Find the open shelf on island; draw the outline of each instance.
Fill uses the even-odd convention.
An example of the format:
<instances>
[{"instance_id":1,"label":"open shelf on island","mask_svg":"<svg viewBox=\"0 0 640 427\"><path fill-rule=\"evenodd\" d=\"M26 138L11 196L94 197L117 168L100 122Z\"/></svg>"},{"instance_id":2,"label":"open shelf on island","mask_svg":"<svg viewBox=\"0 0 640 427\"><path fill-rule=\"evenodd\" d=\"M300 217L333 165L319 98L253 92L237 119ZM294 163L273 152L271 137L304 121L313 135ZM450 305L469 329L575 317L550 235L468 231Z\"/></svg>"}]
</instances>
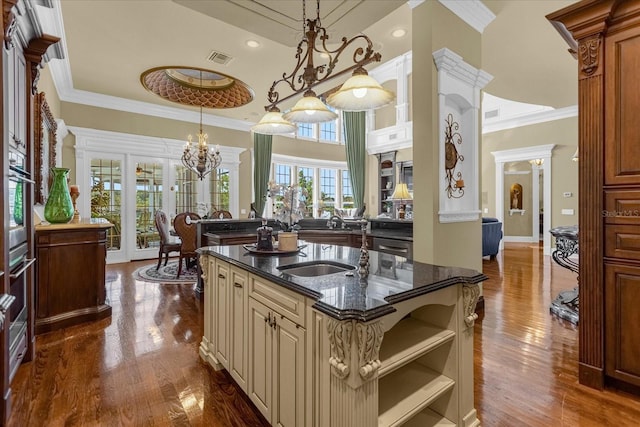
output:
<instances>
[{"instance_id":1,"label":"open shelf on island","mask_svg":"<svg viewBox=\"0 0 640 427\"><path fill-rule=\"evenodd\" d=\"M451 340L455 337L455 332L451 330L435 327L415 318L409 317L401 321L385 334L383 342L380 351L381 367L379 371L380 378L392 372L424 354Z\"/></svg>"},{"instance_id":2,"label":"open shelf on island","mask_svg":"<svg viewBox=\"0 0 640 427\"><path fill-rule=\"evenodd\" d=\"M455 381L450 378L424 366L416 362L412 362L398 369L391 375L387 375L379 380L379 413L378 422L379 426L399 426L427 407L436 400L454 387Z\"/></svg>"},{"instance_id":3,"label":"open shelf on island","mask_svg":"<svg viewBox=\"0 0 640 427\"><path fill-rule=\"evenodd\" d=\"M427 408L416 415L403 425L403 427L454 427L457 425L446 418Z\"/></svg>"}]
</instances>

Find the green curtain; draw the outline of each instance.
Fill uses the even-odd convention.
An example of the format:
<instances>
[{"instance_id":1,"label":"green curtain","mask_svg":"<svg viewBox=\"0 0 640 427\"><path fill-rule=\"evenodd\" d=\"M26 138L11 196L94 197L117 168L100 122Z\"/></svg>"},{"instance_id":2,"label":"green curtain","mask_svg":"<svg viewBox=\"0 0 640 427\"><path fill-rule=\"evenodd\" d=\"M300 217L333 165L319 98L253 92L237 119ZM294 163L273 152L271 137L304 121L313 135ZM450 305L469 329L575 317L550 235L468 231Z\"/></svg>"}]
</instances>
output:
<instances>
[{"instance_id":1,"label":"green curtain","mask_svg":"<svg viewBox=\"0 0 640 427\"><path fill-rule=\"evenodd\" d=\"M365 142L365 122L366 118L364 110L359 112L343 112L344 122L346 155L350 178L354 196L355 207L361 209L364 205L366 153Z\"/></svg>"},{"instance_id":2,"label":"green curtain","mask_svg":"<svg viewBox=\"0 0 640 427\"><path fill-rule=\"evenodd\" d=\"M266 197L271 163L272 145L272 135L268 135L253 133L254 147L254 157L255 161L254 174L254 192L255 196L254 205L257 215L263 216L263 212L266 202Z\"/></svg>"}]
</instances>

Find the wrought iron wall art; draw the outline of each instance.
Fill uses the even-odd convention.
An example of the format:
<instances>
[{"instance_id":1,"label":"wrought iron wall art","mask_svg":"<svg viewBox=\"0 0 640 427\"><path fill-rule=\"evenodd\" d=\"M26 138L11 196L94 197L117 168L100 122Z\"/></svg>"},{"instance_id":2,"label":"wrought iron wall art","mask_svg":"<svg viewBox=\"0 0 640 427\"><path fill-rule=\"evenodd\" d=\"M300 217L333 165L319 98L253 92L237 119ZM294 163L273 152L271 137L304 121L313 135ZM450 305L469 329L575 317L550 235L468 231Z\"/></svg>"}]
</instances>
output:
<instances>
[{"instance_id":1,"label":"wrought iron wall art","mask_svg":"<svg viewBox=\"0 0 640 427\"><path fill-rule=\"evenodd\" d=\"M456 150L456 144L462 145L462 137L458 130L460 125L453 120L453 116L450 112L445 121L446 125L445 132L445 166L446 174L445 178L447 183L446 191L448 198L461 198L464 194L464 182L461 171L456 171L457 164L464 161L464 157Z\"/></svg>"}]
</instances>

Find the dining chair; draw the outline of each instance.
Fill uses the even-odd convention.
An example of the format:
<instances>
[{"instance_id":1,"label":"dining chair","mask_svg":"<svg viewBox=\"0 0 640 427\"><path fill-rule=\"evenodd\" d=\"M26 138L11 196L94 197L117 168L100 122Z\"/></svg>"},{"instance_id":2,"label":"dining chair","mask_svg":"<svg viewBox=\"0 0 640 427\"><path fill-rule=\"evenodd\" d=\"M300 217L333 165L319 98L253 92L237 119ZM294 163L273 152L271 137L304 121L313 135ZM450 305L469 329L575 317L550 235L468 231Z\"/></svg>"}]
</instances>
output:
<instances>
[{"instance_id":1,"label":"dining chair","mask_svg":"<svg viewBox=\"0 0 640 427\"><path fill-rule=\"evenodd\" d=\"M231 219L232 217L231 213L229 211L225 210L214 210L211 216L212 219Z\"/></svg>"},{"instance_id":2,"label":"dining chair","mask_svg":"<svg viewBox=\"0 0 640 427\"><path fill-rule=\"evenodd\" d=\"M187 267L190 259L197 259L198 255L196 251L197 247L197 230L196 221L202 219L198 214L191 212L181 212L174 219L174 228L181 240L178 270L176 278L179 278L182 270L183 259L186 259Z\"/></svg>"},{"instance_id":3,"label":"dining chair","mask_svg":"<svg viewBox=\"0 0 640 427\"><path fill-rule=\"evenodd\" d=\"M160 239L157 269L158 270L162 261L163 253L165 256L164 266L167 264L170 252L180 252L181 246L181 241L178 239L170 235L169 228L169 221L165 212L159 209L155 214L155 223Z\"/></svg>"}]
</instances>

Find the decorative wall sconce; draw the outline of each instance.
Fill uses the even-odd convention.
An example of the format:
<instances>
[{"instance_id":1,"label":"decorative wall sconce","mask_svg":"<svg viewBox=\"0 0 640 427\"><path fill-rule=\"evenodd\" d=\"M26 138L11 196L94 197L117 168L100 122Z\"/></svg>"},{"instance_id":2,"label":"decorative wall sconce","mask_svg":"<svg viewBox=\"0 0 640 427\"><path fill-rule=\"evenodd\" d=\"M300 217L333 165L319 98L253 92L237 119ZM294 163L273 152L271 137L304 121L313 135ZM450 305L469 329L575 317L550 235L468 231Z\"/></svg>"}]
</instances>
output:
<instances>
[{"instance_id":1,"label":"decorative wall sconce","mask_svg":"<svg viewBox=\"0 0 640 427\"><path fill-rule=\"evenodd\" d=\"M544 163L544 159L542 158L538 158L529 161L532 166L541 167L543 164Z\"/></svg>"},{"instance_id":2,"label":"decorative wall sconce","mask_svg":"<svg viewBox=\"0 0 640 427\"><path fill-rule=\"evenodd\" d=\"M445 132L445 162L446 180L447 184L446 191L448 198L461 198L464 194L464 182L461 171L456 172L455 169L458 161L463 162L465 157L458 153L455 144L462 145L462 135L458 132L459 124L453 120L453 115L449 113L445 121L446 125Z\"/></svg>"},{"instance_id":3,"label":"decorative wall sconce","mask_svg":"<svg viewBox=\"0 0 640 427\"><path fill-rule=\"evenodd\" d=\"M576 150L571 160L575 162L578 162L579 160L579 150L577 147Z\"/></svg>"}]
</instances>

